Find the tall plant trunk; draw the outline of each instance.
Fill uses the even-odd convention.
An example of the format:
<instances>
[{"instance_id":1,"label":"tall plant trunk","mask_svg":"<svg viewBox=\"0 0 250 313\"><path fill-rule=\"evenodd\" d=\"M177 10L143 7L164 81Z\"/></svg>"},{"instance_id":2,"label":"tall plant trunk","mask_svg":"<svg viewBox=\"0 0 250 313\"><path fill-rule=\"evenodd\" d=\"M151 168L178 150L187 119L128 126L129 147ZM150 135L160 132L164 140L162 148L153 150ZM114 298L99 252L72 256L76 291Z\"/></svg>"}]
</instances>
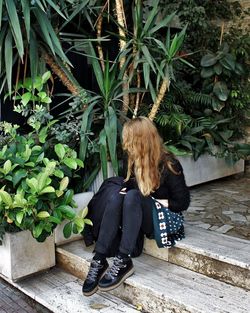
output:
<instances>
[{"instance_id":1,"label":"tall plant trunk","mask_svg":"<svg viewBox=\"0 0 250 313\"><path fill-rule=\"evenodd\" d=\"M140 94L138 91L136 94L136 102L134 111L133 116L134 119L137 116L140 102ZM137 88L139 89L141 86L141 78L139 70L137 70Z\"/></svg>"},{"instance_id":2,"label":"tall plant trunk","mask_svg":"<svg viewBox=\"0 0 250 313\"><path fill-rule=\"evenodd\" d=\"M120 44L120 50L121 52L124 48L126 44L126 37L124 29L126 28L125 14L124 11L123 4L123 0L115 0L116 13L119 26ZM122 86L123 90L123 92L127 93L123 95L123 105L122 112L126 115L128 111L129 105L129 94L126 92L129 90L128 77L127 69L124 73L123 79L124 81ZM120 61L120 70L124 66L126 59L124 56Z\"/></svg>"},{"instance_id":3,"label":"tall plant trunk","mask_svg":"<svg viewBox=\"0 0 250 313\"><path fill-rule=\"evenodd\" d=\"M45 61L50 67L53 72L57 75L63 84L72 94L72 95L77 96L80 94L80 90L78 86L74 85L63 71L56 63L51 55L50 56L47 52L43 52L43 57Z\"/></svg>"},{"instance_id":4,"label":"tall plant trunk","mask_svg":"<svg viewBox=\"0 0 250 313\"><path fill-rule=\"evenodd\" d=\"M104 56L101 44L101 41L98 41L98 43L97 48L100 61L103 72L104 72L105 68L104 61ZM97 39L99 39L101 38L102 28L103 16L101 14L103 13L101 13L98 18L96 25L97 33Z\"/></svg>"},{"instance_id":5,"label":"tall plant trunk","mask_svg":"<svg viewBox=\"0 0 250 313\"><path fill-rule=\"evenodd\" d=\"M149 113L148 118L152 121L153 121L159 109L161 102L163 99L169 87L170 83L169 79L165 78L164 79L162 82L161 86L154 104L153 105L150 114Z\"/></svg>"}]
</instances>

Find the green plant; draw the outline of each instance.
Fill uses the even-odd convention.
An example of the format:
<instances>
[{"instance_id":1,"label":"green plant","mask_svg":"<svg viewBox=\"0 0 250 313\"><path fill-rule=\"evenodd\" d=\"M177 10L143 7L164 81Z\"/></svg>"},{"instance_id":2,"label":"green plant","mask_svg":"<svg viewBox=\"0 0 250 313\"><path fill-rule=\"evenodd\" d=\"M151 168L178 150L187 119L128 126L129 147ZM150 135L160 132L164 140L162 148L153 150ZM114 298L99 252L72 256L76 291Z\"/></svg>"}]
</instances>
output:
<instances>
[{"instance_id":1,"label":"green plant","mask_svg":"<svg viewBox=\"0 0 250 313\"><path fill-rule=\"evenodd\" d=\"M37 241L44 241L53 231L56 226L66 220L70 221L64 226L64 233L65 237L69 237L72 232L79 233L83 230L85 223L90 224L92 223L85 217L87 213L87 208L77 216L74 210L75 204L73 197L74 191L68 188L70 181L74 176L78 168L83 167L82 161L77 158L76 152L65 145L59 143L51 147L49 143L46 139L48 134L48 129L56 121L51 121L47 126L33 131L26 135L21 135L17 133L18 126L3 122L2 127L5 134L12 138L2 149L0 153L0 180L1 184L0 195L0 240L6 231L12 231L29 230Z\"/></svg>"}]
</instances>

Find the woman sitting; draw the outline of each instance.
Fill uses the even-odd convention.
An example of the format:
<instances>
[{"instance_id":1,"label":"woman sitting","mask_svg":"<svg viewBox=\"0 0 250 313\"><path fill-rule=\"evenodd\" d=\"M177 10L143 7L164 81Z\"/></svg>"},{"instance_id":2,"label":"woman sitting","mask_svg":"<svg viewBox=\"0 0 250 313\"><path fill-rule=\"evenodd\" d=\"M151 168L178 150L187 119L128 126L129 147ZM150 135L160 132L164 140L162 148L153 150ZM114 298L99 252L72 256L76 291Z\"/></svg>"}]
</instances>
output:
<instances>
[{"instance_id":1,"label":"woman sitting","mask_svg":"<svg viewBox=\"0 0 250 313\"><path fill-rule=\"evenodd\" d=\"M142 252L144 235L150 238L154 238L154 231L152 213L153 199L157 199L161 203L168 207L171 211L180 213L188 208L190 201L190 196L180 163L164 147L162 141L154 124L147 117L139 117L129 121L124 124L122 136L123 142L123 148L127 155L127 169L126 178L120 177L114 177L106 179L89 204L89 217L93 223L93 228L86 228L84 239L87 245L93 243L92 238L96 241L95 248L95 254L90 265L90 268L82 289L84 295L89 296L99 290L106 291L116 288L128 277L134 273L134 267L131 257L139 256ZM114 256L113 264L109 266L106 257Z\"/></svg>"}]
</instances>

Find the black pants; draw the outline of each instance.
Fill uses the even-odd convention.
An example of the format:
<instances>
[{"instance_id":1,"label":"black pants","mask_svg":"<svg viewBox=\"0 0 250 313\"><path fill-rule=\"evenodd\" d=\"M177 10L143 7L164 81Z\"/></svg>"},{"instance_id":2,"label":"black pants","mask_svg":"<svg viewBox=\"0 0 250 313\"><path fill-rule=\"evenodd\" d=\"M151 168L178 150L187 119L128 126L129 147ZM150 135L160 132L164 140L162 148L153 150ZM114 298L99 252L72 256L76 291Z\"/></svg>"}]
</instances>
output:
<instances>
[{"instance_id":1,"label":"black pants","mask_svg":"<svg viewBox=\"0 0 250 313\"><path fill-rule=\"evenodd\" d=\"M111 193L107 193L106 205L104 211L100 226L98 238L96 242L95 251L107 255L109 250L119 231L121 231L120 241L118 250L123 253L130 255L134 250L138 237L140 231L149 236L153 233L152 208L152 201L150 197L145 197L136 189L128 190L125 196L116 191Z\"/></svg>"}]
</instances>

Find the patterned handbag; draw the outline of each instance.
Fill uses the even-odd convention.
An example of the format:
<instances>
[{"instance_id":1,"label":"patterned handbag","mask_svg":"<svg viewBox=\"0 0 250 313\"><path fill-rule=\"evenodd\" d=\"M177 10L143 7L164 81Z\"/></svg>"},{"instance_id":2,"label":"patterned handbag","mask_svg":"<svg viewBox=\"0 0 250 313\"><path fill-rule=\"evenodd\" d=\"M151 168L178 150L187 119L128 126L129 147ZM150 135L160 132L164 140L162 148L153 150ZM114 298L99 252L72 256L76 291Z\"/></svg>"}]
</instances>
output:
<instances>
[{"instance_id":1,"label":"patterned handbag","mask_svg":"<svg viewBox=\"0 0 250 313\"><path fill-rule=\"evenodd\" d=\"M175 245L176 241L178 241L185 238L184 229L183 223L184 219L182 214L173 212L167 207L162 204L152 197L153 202L152 209L153 220L154 230L154 238L159 248L166 247L164 248L169 248Z\"/></svg>"}]
</instances>

